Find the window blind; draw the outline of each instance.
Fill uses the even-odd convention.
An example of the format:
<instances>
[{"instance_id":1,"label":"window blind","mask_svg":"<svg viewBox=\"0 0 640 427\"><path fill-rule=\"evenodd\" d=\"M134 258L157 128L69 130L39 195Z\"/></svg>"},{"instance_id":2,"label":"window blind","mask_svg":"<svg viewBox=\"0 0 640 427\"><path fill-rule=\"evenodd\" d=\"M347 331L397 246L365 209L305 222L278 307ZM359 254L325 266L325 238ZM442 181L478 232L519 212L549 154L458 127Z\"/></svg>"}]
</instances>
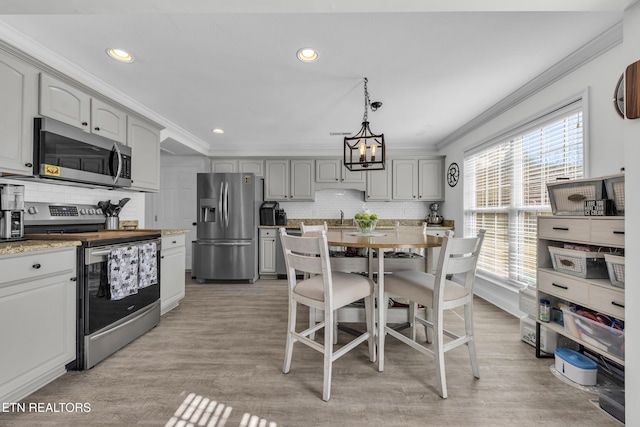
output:
<instances>
[{"instance_id":1,"label":"window blind","mask_svg":"<svg viewBox=\"0 0 640 427\"><path fill-rule=\"evenodd\" d=\"M487 230L478 266L480 271L510 283L533 284L536 279L537 217L540 213L551 212L546 183L560 178L578 178L584 175L584 131L582 102L574 102L506 132L501 137L488 142L466 153L464 161L464 203L465 235L475 235L480 227Z\"/></svg>"}]
</instances>

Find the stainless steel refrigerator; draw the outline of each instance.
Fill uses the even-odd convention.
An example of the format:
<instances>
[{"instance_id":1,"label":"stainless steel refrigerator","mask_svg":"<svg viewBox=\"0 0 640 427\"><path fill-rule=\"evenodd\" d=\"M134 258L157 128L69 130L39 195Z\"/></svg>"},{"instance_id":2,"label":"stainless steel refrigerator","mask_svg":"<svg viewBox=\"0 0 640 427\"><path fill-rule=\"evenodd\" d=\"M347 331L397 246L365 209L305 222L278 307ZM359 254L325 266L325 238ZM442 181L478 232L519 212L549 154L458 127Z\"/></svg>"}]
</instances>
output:
<instances>
[{"instance_id":1,"label":"stainless steel refrigerator","mask_svg":"<svg viewBox=\"0 0 640 427\"><path fill-rule=\"evenodd\" d=\"M253 284L257 278L257 231L255 201L256 189L255 177L253 173L197 173L197 239L193 244L193 257L192 276L200 283L207 281L248 281Z\"/></svg>"}]
</instances>

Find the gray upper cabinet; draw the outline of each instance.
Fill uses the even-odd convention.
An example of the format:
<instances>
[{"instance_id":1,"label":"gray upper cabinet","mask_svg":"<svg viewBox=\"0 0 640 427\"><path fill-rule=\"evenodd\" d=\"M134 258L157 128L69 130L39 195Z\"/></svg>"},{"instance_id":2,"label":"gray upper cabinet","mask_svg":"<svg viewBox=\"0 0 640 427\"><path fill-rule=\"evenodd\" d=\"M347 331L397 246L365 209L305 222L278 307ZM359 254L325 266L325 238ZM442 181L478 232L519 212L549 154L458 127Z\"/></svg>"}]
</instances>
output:
<instances>
[{"instance_id":1,"label":"gray upper cabinet","mask_svg":"<svg viewBox=\"0 0 640 427\"><path fill-rule=\"evenodd\" d=\"M127 141L132 150L132 189L155 192L159 191L160 181L160 130L151 123L129 114L127 121Z\"/></svg>"},{"instance_id":2,"label":"gray upper cabinet","mask_svg":"<svg viewBox=\"0 0 640 427\"><path fill-rule=\"evenodd\" d=\"M127 114L123 111L95 98L91 98L91 132L95 133L122 143L126 143L127 133Z\"/></svg>"},{"instance_id":3,"label":"gray upper cabinet","mask_svg":"<svg viewBox=\"0 0 640 427\"><path fill-rule=\"evenodd\" d=\"M365 199L367 201L388 201L392 199L392 189L391 170L389 162L387 162L384 170L375 170L366 172L367 176Z\"/></svg>"},{"instance_id":4,"label":"gray upper cabinet","mask_svg":"<svg viewBox=\"0 0 640 427\"><path fill-rule=\"evenodd\" d=\"M313 201L315 197L314 176L315 171L314 164L314 160L265 160L265 192L264 196L265 200L280 201Z\"/></svg>"},{"instance_id":5,"label":"gray upper cabinet","mask_svg":"<svg viewBox=\"0 0 640 427\"><path fill-rule=\"evenodd\" d=\"M364 189L364 185L366 181L366 174L362 171L358 171L354 172L350 171L343 165L343 161L339 159L316 159L315 178L315 182L319 184L340 184L339 187L344 188ZM323 185L320 187L329 188L332 186ZM354 184L361 184L359 185L352 185Z\"/></svg>"},{"instance_id":6,"label":"gray upper cabinet","mask_svg":"<svg viewBox=\"0 0 640 427\"><path fill-rule=\"evenodd\" d=\"M39 113L43 116L48 117L81 129L87 132L95 133L122 143L126 143L127 131L127 113L99 99L92 97L76 87L41 72L40 77L40 92Z\"/></svg>"},{"instance_id":7,"label":"gray upper cabinet","mask_svg":"<svg viewBox=\"0 0 640 427\"><path fill-rule=\"evenodd\" d=\"M401 200L414 201L418 200L418 161L414 159L394 159L392 162L392 172L393 170L392 181L393 191L392 198L395 200Z\"/></svg>"},{"instance_id":8,"label":"gray upper cabinet","mask_svg":"<svg viewBox=\"0 0 640 427\"><path fill-rule=\"evenodd\" d=\"M229 173L239 172L246 173L254 173L256 177L262 177L264 174L264 161L261 159L214 159L212 162L212 172Z\"/></svg>"},{"instance_id":9,"label":"gray upper cabinet","mask_svg":"<svg viewBox=\"0 0 640 427\"><path fill-rule=\"evenodd\" d=\"M38 72L36 68L10 55L0 51L0 173L14 173L24 175L30 175L33 171L33 120L37 113L37 80Z\"/></svg>"},{"instance_id":10,"label":"gray upper cabinet","mask_svg":"<svg viewBox=\"0 0 640 427\"><path fill-rule=\"evenodd\" d=\"M444 201L444 157L441 158L429 159L422 159L418 160L418 196L421 201Z\"/></svg>"}]
</instances>

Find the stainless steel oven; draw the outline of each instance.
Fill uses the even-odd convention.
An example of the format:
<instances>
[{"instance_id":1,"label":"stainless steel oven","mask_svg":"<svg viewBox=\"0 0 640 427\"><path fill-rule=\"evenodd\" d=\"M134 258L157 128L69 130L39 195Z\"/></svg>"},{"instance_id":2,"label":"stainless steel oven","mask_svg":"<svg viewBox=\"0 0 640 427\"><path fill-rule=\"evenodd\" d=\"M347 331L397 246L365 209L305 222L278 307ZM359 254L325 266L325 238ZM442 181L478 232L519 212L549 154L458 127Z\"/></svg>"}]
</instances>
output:
<instances>
[{"instance_id":1,"label":"stainless steel oven","mask_svg":"<svg viewBox=\"0 0 640 427\"><path fill-rule=\"evenodd\" d=\"M133 293L121 299L114 299L111 291L109 273L109 256L120 249L137 248L150 244L154 244L156 263L160 261L161 240L157 238L89 247L83 247L83 264L81 304L79 322L79 354L81 358L79 369L89 369L125 345L131 342L158 324L160 320L160 284L159 268L157 268L157 283L137 290Z\"/></svg>"},{"instance_id":2,"label":"stainless steel oven","mask_svg":"<svg viewBox=\"0 0 640 427\"><path fill-rule=\"evenodd\" d=\"M57 180L103 186L116 187L131 187L131 148L96 134L92 134L66 124L47 118L34 118L34 175L44 179Z\"/></svg>"},{"instance_id":3,"label":"stainless steel oven","mask_svg":"<svg viewBox=\"0 0 640 427\"><path fill-rule=\"evenodd\" d=\"M81 241L77 254L78 261L77 268L77 359L66 368L81 370L90 368L159 324L160 320L161 252L161 233L156 230L125 231L121 230L104 230L105 215L102 211L91 205L66 205L25 202L25 236L30 239L69 240ZM137 255L125 261L131 266L135 260L135 289L127 288L128 292L115 294L118 289L114 284L114 271L120 267L113 264L115 255L123 253ZM145 275L140 274L144 269Z\"/></svg>"}]
</instances>

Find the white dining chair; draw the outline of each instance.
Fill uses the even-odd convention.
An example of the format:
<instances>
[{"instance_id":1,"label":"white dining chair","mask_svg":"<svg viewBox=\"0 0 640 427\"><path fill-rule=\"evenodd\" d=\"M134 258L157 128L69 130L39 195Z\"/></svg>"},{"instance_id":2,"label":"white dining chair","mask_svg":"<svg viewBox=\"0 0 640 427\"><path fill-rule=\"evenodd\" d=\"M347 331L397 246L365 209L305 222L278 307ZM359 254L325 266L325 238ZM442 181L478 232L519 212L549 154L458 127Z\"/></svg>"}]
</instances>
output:
<instances>
[{"instance_id":1,"label":"white dining chair","mask_svg":"<svg viewBox=\"0 0 640 427\"><path fill-rule=\"evenodd\" d=\"M375 319L374 296L374 283L367 277L357 274L332 271L327 241L326 232L322 231L313 236L292 236L287 234L285 228L280 228L280 236L286 261L289 299L289 307L285 357L283 373L290 372L294 344L300 342L323 354L324 358L323 387L322 399L329 401L333 362L363 342L368 341L370 362L375 362L374 323ZM334 318L336 310L363 298L365 302L366 332L353 339L339 348L334 349ZM302 331L296 331L296 317L298 304L324 310L324 321ZM324 338L322 343L310 338L311 334L324 328ZM296 270L309 275L299 280L296 275Z\"/></svg>"},{"instance_id":2,"label":"white dining chair","mask_svg":"<svg viewBox=\"0 0 640 427\"><path fill-rule=\"evenodd\" d=\"M385 303L391 295L407 298L413 304L420 304L433 310L432 319L424 319L415 315L411 320L414 329L417 324L425 325L433 334L433 348L428 348L415 340L413 331L409 337L385 325L385 332L424 354L434 357L441 397L446 399L447 393L444 354L448 351L461 345L467 345L474 378L479 378L479 374L473 330L473 291L477 262L486 231L481 229L476 237L468 238L453 238L451 234L446 232L441 249L436 274L414 271L405 271L395 272L385 277ZM465 332L461 336L444 328L444 310L464 307ZM379 348L381 355L385 348ZM448 341L443 340L447 335Z\"/></svg>"},{"instance_id":3,"label":"white dining chair","mask_svg":"<svg viewBox=\"0 0 640 427\"><path fill-rule=\"evenodd\" d=\"M305 222L300 222L300 229L303 236L307 233L313 232L316 233L322 231L328 231L328 226L326 221L324 221L323 224L315 225L307 225L303 223ZM313 307L309 307L309 328L313 327L316 323L317 313L316 309ZM334 344L337 342L337 318L334 325ZM315 339L315 335L313 332L310 336L310 339ZM308 278L308 274L307 274L305 278Z\"/></svg>"}]
</instances>

